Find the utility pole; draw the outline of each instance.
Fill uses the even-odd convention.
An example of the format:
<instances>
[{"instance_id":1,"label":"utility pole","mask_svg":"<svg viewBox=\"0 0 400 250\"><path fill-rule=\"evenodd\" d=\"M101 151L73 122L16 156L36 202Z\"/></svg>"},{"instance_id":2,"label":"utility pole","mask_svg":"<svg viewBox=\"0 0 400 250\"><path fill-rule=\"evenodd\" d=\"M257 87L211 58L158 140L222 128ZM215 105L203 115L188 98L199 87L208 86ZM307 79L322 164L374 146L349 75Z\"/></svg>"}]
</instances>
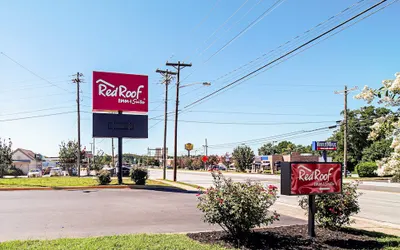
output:
<instances>
[{"instance_id":1,"label":"utility pole","mask_svg":"<svg viewBox=\"0 0 400 250\"><path fill-rule=\"evenodd\" d=\"M207 137L205 140L205 145L203 145L205 149L205 154L208 158L208 148ZM207 170L207 165L205 161L205 170Z\"/></svg>"},{"instance_id":2,"label":"utility pole","mask_svg":"<svg viewBox=\"0 0 400 250\"><path fill-rule=\"evenodd\" d=\"M112 137L112 167L114 168L115 167L114 154L114 141Z\"/></svg>"},{"instance_id":3,"label":"utility pole","mask_svg":"<svg viewBox=\"0 0 400 250\"><path fill-rule=\"evenodd\" d=\"M93 152L92 150L93 158L93 165L95 165L95 138L93 138Z\"/></svg>"},{"instance_id":4,"label":"utility pole","mask_svg":"<svg viewBox=\"0 0 400 250\"><path fill-rule=\"evenodd\" d=\"M191 67L192 65L191 63L187 64L179 61L176 63L171 63L167 62L166 65L174 67L177 71L177 75L176 92L176 99L175 118L175 122L174 141L174 168L173 181L177 181L177 147L178 119L179 98L180 75L180 70L186 67Z\"/></svg>"},{"instance_id":5,"label":"utility pole","mask_svg":"<svg viewBox=\"0 0 400 250\"><path fill-rule=\"evenodd\" d=\"M161 70L157 69L156 72L161 74L164 78L163 84L164 82L165 86L165 98L164 127L164 135L163 154L163 177L164 181L166 178L167 158L167 149L166 145L167 137L167 122L168 102L168 90L169 84L171 80L173 77L172 76L177 74L176 72L172 72L168 70Z\"/></svg>"},{"instance_id":6,"label":"utility pole","mask_svg":"<svg viewBox=\"0 0 400 250\"><path fill-rule=\"evenodd\" d=\"M343 91L336 91L333 93L338 94L344 94L344 140L343 144L344 146L344 155L343 166L344 176L347 177L347 149L348 135L347 137L348 132L348 128L347 109L347 97L348 93L354 91L358 89L358 88L356 85L354 88L348 89L346 84Z\"/></svg>"},{"instance_id":7,"label":"utility pole","mask_svg":"<svg viewBox=\"0 0 400 250\"><path fill-rule=\"evenodd\" d=\"M83 81L79 78L84 76L82 75L84 74L77 72L76 76L77 77L72 80L77 86L77 121L78 139L77 161L78 173L78 177L80 177L80 170L81 152L80 133L80 83Z\"/></svg>"}]
</instances>

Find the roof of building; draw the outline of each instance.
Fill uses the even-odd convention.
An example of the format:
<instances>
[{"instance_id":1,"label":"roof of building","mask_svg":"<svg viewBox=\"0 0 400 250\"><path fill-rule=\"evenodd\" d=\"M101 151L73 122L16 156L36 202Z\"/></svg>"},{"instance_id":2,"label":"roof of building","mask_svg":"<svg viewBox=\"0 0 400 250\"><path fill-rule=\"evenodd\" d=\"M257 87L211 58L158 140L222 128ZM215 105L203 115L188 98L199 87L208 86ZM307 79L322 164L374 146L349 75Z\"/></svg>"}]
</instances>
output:
<instances>
[{"instance_id":1,"label":"roof of building","mask_svg":"<svg viewBox=\"0 0 400 250\"><path fill-rule=\"evenodd\" d=\"M33 151L25 149L19 148L18 148L13 152L15 153L16 151L20 151L24 154L29 158L32 160L36 159L35 158L35 153Z\"/></svg>"}]
</instances>

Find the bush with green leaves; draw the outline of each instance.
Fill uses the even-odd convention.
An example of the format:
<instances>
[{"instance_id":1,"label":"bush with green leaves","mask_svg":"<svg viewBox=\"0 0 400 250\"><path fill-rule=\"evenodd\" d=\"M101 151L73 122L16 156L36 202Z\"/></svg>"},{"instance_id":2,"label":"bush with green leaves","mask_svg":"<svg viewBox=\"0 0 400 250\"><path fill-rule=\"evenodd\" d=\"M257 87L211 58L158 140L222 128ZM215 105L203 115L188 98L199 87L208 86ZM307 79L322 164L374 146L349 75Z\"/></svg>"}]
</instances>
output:
<instances>
[{"instance_id":1,"label":"bush with green leaves","mask_svg":"<svg viewBox=\"0 0 400 250\"><path fill-rule=\"evenodd\" d=\"M201 191L197 194L199 202L197 207L204 213L204 221L213 224L217 224L232 237L239 239L246 236L254 227L272 224L275 220L279 220L279 215L274 211L269 211L269 208L273 205L277 198L277 187L270 185L266 187L259 183L252 183L248 180L246 183L234 182L229 178L225 178L220 172L212 172L214 187L209 188L205 191Z\"/></svg>"},{"instance_id":2,"label":"bush with green leaves","mask_svg":"<svg viewBox=\"0 0 400 250\"><path fill-rule=\"evenodd\" d=\"M15 166L11 166L13 167L10 167L7 171L6 175L10 175L15 177L20 176L21 176L25 175L21 169L15 167Z\"/></svg>"},{"instance_id":3,"label":"bush with green leaves","mask_svg":"<svg viewBox=\"0 0 400 250\"><path fill-rule=\"evenodd\" d=\"M108 170L102 169L104 170L100 170L98 176L98 181L100 185L109 185L107 184L111 183L111 174Z\"/></svg>"},{"instance_id":4,"label":"bush with green leaves","mask_svg":"<svg viewBox=\"0 0 400 250\"><path fill-rule=\"evenodd\" d=\"M130 176L133 182L137 185L145 185L149 175L148 172L149 171L145 168L137 167L133 167L130 172Z\"/></svg>"},{"instance_id":5,"label":"bush with green leaves","mask_svg":"<svg viewBox=\"0 0 400 250\"><path fill-rule=\"evenodd\" d=\"M346 225L350 225L354 221L349 218L356 214L360 211L360 207L358 201L358 199L361 194L357 192L358 185L357 181L352 183L343 183L342 192L341 194L323 194L315 196L316 211L315 218L317 223L321 226L325 228L333 229L337 229L342 227ZM299 200L299 205L308 212L308 197L304 196Z\"/></svg>"},{"instance_id":6,"label":"bush with green leaves","mask_svg":"<svg viewBox=\"0 0 400 250\"><path fill-rule=\"evenodd\" d=\"M376 172L378 168L376 163L374 162L362 162L358 164L355 169L359 176L360 177L373 177L377 176Z\"/></svg>"}]
</instances>

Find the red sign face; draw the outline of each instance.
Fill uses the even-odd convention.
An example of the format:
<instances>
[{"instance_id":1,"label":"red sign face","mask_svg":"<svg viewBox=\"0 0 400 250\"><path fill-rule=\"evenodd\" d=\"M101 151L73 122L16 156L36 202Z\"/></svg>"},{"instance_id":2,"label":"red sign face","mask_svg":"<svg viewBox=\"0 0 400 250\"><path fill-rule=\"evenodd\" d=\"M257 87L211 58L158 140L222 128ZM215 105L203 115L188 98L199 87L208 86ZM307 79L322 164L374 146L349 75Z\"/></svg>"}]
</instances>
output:
<instances>
[{"instance_id":1,"label":"red sign face","mask_svg":"<svg viewBox=\"0 0 400 250\"><path fill-rule=\"evenodd\" d=\"M115 111L138 112L148 112L148 76L118 73L104 72L97 72L93 71L93 111Z\"/></svg>"},{"instance_id":2,"label":"red sign face","mask_svg":"<svg viewBox=\"0 0 400 250\"><path fill-rule=\"evenodd\" d=\"M202 159L203 162L205 162L209 159L208 158L207 156L203 156Z\"/></svg>"},{"instance_id":3,"label":"red sign face","mask_svg":"<svg viewBox=\"0 0 400 250\"><path fill-rule=\"evenodd\" d=\"M291 194L297 195L321 194L326 193L340 193L342 186L342 178L341 163L291 163Z\"/></svg>"}]
</instances>

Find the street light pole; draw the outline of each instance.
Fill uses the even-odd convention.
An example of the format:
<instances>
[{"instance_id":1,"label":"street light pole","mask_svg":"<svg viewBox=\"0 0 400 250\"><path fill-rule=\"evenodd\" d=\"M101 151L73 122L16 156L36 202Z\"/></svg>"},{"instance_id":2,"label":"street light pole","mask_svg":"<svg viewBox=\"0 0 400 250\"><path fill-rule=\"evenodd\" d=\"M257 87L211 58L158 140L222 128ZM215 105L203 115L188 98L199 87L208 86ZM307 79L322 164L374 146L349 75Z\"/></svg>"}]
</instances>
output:
<instances>
[{"instance_id":1,"label":"street light pole","mask_svg":"<svg viewBox=\"0 0 400 250\"><path fill-rule=\"evenodd\" d=\"M187 64L179 61L176 63L171 63L167 62L166 65L174 67L177 71L177 75L176 92L176 100L175 117L174 146L174 166L173 177L173 181L177 182L177 140L178 118L179 98L180 78L180 70L186 67L191 67L192 65L191 63Z\"/></svg>"}]
</instances>

